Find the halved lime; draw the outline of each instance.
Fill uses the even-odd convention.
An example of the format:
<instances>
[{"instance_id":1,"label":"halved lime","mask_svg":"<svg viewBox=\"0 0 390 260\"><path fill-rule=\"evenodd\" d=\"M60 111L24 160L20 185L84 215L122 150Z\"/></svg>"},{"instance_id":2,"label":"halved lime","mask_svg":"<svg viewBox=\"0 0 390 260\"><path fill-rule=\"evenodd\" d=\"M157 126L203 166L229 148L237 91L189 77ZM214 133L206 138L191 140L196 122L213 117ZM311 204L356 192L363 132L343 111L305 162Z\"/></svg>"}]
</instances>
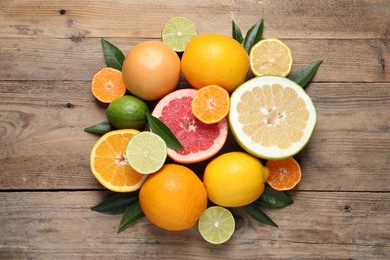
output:
<instances>
[{"instance_id":1,"label":"halved lime","mask_svg":"<svg viewBox=\"0 0 390 260\"><path fill-rule=\"evenodd\" d=\"M203 238L207 241L213 244L221 244L225 242L230 239L230 238L234 232L235 228L235 221L233 216L229 210L223 207L219 206L213 206L206 209L201 216L198 223L198 229Z\"/></svg>"},{"instance_id":2,"label":"halved lime","mask_svg":"<svg viewBox=\"0 0 390 260\"><path fill-rule=\"evenodd\" d=\"M129 142L126 149L126 153L125 157L130 166L136 171L142 174L149 174L153 173L157 171L164 165L167 155L167 147L165 141L161 137L154 133L148 131L144 131L137 134L133 136L133 137Z\"/></svg>"},{"instance_id":3,"label":"halved lime","mask_svg":"<svg viewBox=\"0 0 390 260\"><path fill-rule=\"evenodd\" d=\"M162 38L163 42L167 44L177 52L183 52L185 49L188 43L193 37L197 36L197 29L193 22L189 19L185 17L179 16L170 19L164 26L162 32Z\"/></svg>"}]
</instances>

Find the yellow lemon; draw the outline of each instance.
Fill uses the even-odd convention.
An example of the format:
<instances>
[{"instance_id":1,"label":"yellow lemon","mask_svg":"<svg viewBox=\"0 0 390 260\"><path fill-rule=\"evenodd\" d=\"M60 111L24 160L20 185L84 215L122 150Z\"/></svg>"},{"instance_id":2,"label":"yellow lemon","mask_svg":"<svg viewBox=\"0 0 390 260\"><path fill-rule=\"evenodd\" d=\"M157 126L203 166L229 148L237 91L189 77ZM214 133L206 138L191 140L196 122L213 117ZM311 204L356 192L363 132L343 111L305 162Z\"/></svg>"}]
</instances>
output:
<instances>
[{"instance_id":1,"label":"yellow lemon","mask_svg":"<svg viewBox=\"0 0 390 260\"><path fill-rule=\"evenodd\" d=\"M246 205L251 203L260 197L264 190L264 185L269 175L269 169L263 165L259 159L245 152L230 152L221 155L212 160L206 167L203 178L209 200L218 205L226 207L237 207Z\"/></svg>"}]
</instances>

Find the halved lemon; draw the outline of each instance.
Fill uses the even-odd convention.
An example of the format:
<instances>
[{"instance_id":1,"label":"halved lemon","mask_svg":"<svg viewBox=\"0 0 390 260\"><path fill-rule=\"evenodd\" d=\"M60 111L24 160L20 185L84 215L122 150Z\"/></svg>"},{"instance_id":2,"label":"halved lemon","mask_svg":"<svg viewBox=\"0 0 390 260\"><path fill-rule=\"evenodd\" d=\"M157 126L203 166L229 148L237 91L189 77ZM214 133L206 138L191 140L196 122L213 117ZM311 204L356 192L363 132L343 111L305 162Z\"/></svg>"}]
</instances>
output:
<instances>
[{"instance_id":1,"label":"halved lemon","mask_svg":"<svg viewBox=\"0 0 390 260\"><path fill-rule=\"evenodd\" d=\"M292 67L293 61L291 51L287 45L278 39L265 39L260 41L252 47L249 55L250 61L250 68L252 72L255 76L268 75L272 75L287 76L290 72Z\"/></svg>"},{"instance_id":2,"label":"halved lemon","mask_svg":"<svg viewBox=\"0 0 390 260\"><path fill-rule=\"evenodd\" d=\"M303 149L310 139L316 124L316 111L312 101L303 88L294 82L286 78L278 76L262 76L251 79L240 86L235 90L231 96L231 104L229 114L229 122L233 135L242 148L248 152L260 158L269 159L283 159L294 155Z\"/></svg>"}]
</instances>

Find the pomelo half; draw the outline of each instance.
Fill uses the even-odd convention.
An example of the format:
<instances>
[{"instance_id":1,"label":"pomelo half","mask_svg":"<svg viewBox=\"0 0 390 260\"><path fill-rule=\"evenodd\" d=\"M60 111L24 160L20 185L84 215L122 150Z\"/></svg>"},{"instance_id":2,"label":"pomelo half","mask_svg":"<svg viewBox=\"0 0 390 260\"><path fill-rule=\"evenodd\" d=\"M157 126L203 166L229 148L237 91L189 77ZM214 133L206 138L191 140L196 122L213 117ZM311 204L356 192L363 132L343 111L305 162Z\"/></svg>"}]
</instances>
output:
<instances>
[{"instance_id":1,"label":"pomelo half","mask_svg":"<svg viewBox=\"0 0 390 260\"><path fill-rule=\"evenodd\" d=\"M252 79L239 86L231 95L231 105L229 113L229 122L233 135L242 148L248 152L260 158L277 160L293 156L303 149L310 139L316 124L316 111L312 101L303 88L294 82L286 78L278 76L260 76Z\"/></svg>"},{"instance_id":2,"label":"pomelo half","mask_svg":"<svg viewBox=\"0 0 390 260\"><path fill-rule=\"evenodd\" d=\"M228 133L228 123L226 118L214 124L207 124L203 123L194 116L191 108L192 100L198 90L190 88L192 89L183 89L177 90L169 94L160 100L154 109L152 115L158 118L167 125L176 137L184 147L184 150L178 150L168 149L168 156L173 160L180 163L196 163L207 159L211 157L221 150L226 141Z\"/></svg>"}]
</instances>

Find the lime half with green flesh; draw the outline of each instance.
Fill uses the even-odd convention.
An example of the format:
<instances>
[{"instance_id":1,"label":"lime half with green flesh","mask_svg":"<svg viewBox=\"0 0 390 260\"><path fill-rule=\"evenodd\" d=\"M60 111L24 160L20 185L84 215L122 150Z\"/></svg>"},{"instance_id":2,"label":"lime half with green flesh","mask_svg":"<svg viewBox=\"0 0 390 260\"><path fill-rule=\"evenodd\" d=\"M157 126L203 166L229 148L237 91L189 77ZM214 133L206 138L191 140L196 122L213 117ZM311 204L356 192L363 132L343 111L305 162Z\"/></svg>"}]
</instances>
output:
<instances>
[{"instance_id":1,"label":"lime half with green flesh","mask_svg":"<svg viewBox=\"0 0 390 260\"><path fill-rule=\"evenodd\" d=\"M235 228L235 221L233 216L229 210L223 207L219 206L213 206L206 209L201 216L198 223L198 229L203 238L207 241L213 244L221 244L229 240L234 232Z\"/></svg>"},{"instance_id":2,"label":"lime half with green flesh","mask_svg":"<svg viewBox=\"0 0 390 260\"><path fill-rule=\"evenodd\" d=\"M179 16L170 19L164 26L162 32L162 39L164 43L165 43L177 52L183 52L185 49L188 43L193 37L197 36L197 29L193 22L189 19L185 17Z\"/></svg>"},{"instance_id":3,"label":"lime half with green flesh","mask_svg":"<svg viewBox=\"0 0 390 260\"><path fill-rule=\"evenodd\" d=\"M129 142L126 149L126 159L130 166L136 171L142 174L150 174L156 172L161 169L164 164L166 160L167 154L167 147L165 141L158 135L148 131L145 131L135 135Z\"/></svg>"}]
</instances>

